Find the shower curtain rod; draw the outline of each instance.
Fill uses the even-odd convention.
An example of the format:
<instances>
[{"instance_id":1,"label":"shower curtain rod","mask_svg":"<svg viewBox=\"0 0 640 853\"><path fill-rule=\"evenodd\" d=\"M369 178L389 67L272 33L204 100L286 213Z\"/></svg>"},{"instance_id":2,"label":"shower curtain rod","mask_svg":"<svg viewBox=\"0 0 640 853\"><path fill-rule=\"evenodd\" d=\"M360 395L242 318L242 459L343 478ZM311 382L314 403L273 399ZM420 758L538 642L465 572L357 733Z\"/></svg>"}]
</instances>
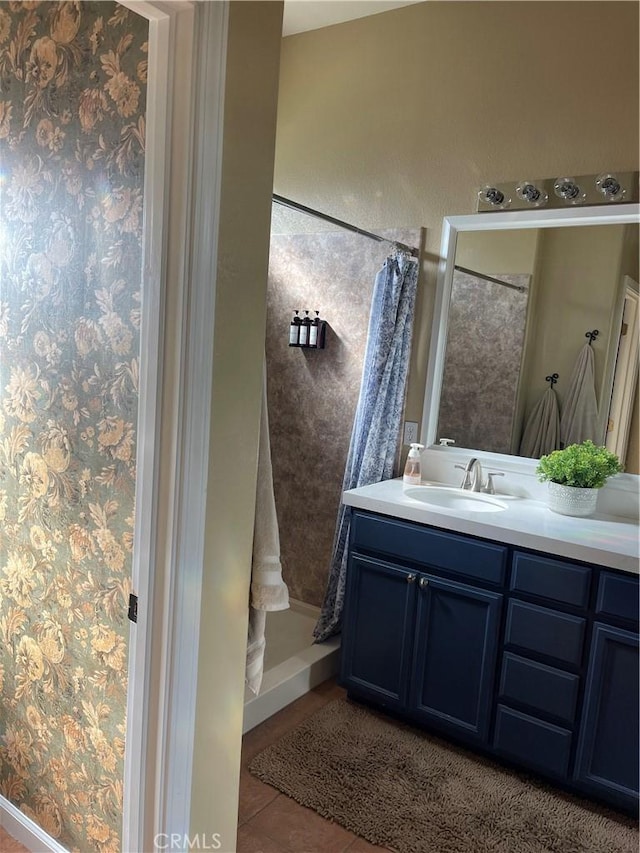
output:
<instances>
[{"instance_id":1,"label":"shower curtain rod","mask_svg":"<svg viewBox=\"0 0 640 853\"><path fill-rule=\"evenodd\" d=\"M385 242L408 252L414 257L418 257L419 251L416 247L412 247L397 241L390 240L379 235L369 232L351 224L303 205L279 195L273 193L272 198L275 203L282 205L338 226L342 228L379 242Z\"/></svg>"},{"instance_id":2,"label":"shower curtain rod","mask_svg":"<svg viewBox=\"0 0 640 853\"><path fill-rule=\"evenodd\" d=\"M463 273L468 274L486 281L510 288L522 293L526 291L526 288L522 286L513 284L467 268L461 266L455 265L454 269Z\"/></svg>"}]
</instances>

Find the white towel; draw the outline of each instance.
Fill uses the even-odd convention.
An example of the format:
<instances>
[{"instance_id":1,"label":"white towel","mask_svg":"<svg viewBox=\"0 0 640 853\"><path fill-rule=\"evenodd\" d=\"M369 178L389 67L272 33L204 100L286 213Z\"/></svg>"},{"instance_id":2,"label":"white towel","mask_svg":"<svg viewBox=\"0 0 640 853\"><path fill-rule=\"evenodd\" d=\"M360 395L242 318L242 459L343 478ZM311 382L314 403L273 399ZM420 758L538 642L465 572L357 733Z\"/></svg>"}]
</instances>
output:
<instances>
[{"instance_id":1,"label":"white towel","mask_svg":"<svg viewBox=\"0 0 640 853\"><path fill-rule=\"evenodd\" d=\"M568 391L562 407L562 412L560 420L560 438L562 448L589 439L600 445L603 436L597 436L598 412L594 381L594 353L590 344L585 344L579 354L570 379Z\"/></svg>"},{"instance_id":2,"label":"white towel","mask_svg":"<svg viewBox=\"0 0 640 853\"><path fill-rule=\"evenodd\" d=\"M290 608L288 589L282 578L282 568L280 560L280 543L273 484L273 477L270 447L265 368L263 379L262 408L260 431L253 550L248 639L245 680L252 692L258 694L262 680L265 644L265 633L266 611L276 611Z\"/></svg>"},{"instance_id":3,"label":"white towel","mask_svg":"<svg viewBox=\"0 0 640 853\"><path fill-rule=\"evenodd\" d=\"M262 681L264 665L264 654L266 646L265 634L266 612L250 607L249 616L248 639L246 660L245 683L256 696L259 692Z\"/></svg>"},{"instance_id":4,"label":"white towel","mask_svg":"<svg viewBox=\"0 0 640 853\"><path fill-rule=\"evenodd\" d=\"M520 445L520 456L538 458L560 448L560 431L559 412L556 391L550 386L544 393L532 411L527 422Z\"/></svg>"}]
</instances>

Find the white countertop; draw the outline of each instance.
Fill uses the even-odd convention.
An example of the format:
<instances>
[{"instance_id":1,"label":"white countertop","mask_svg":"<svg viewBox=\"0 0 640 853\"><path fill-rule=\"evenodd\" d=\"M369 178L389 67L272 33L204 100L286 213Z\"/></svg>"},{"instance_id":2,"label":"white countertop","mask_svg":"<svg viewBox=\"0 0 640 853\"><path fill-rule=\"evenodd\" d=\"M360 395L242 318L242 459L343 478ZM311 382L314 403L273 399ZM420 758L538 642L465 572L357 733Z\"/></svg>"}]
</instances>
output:
<instances>
[{"instance_id":1,"label":"white countertop","mask_svg":"<svg viewBox=\"0 0 640 853\"><path fill-rule=\"evenodd\" d=\"M628 518L599 514L584 518L569 517L552 512L543 502L500 494L495 497L508 505L507 509L483 513L427 505L404 494L402 478L398 478L343 492L343 502L349 506L457 532L464 533L530 549L612 568L640 575L640 528L637 521Z\"/></svg>"}]
</instances>

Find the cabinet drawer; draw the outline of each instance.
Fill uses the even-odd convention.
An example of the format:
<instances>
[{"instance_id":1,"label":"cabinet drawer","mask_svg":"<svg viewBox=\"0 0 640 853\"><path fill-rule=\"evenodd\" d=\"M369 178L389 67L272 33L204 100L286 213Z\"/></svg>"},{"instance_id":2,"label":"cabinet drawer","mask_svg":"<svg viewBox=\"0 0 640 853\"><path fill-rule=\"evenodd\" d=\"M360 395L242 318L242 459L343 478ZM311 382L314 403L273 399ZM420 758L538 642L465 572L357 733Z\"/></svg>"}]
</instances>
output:
<instances>
[{"instance_id":1,"label":"cabinet drawer","mask_svg":"<svg viewBox=\"0 0 640 853\"><path fill-rule=\"evenodd\" d=\"M578 676L553 668L541 663L523 658L509 653L504 653L500 686L500 698L523 703L533 709L553 716L567 723L573 723L574 719L580 678Z\"/></svg>"},{"instance_id":2,"label":"cabinet drawer","mask_svg":"<svg viewBox=\"0 0 640 853\"><path fill-rule=\"evenodd\" d=\"M584 608L588 606L591 570L586 567L541 556L522 553L514 553L511 589L544 597L562 603Z\"/></svg>"},{"instance_id":3,"label":"cabinet drawer","mask_svg":"<svg viewBox=\"0 0 640 853\"><path fill-rule=\"evenodd\" d=\"M494 746L497 751L506 757L514 759L528 766L565 779L567 775L571 745L572 733L567 730L500 705L497 710Z\"/></svg>"},{"instance_id":4,"label":"cabinet drawer","mask_svg":"<svg viewBox=\"0 0 640 853\"><path fill-rule=\"evenodd\" d=\"M517 600L511 598L509 602L505 630L505 645L535 652L577 667L581 664L582 658L585 627L585 619Z\"/></svg>"},{"instance_id":5,"label":"cabinet drawer","mask_svg":"<svg viewBox=\"0 0 640 853\"><path fill-rule=\"evenodd\" d=\"M351 548L368 550L398 559L434 568L439 568L461 576L474 578L495 584L503 584L505 575L507 551L506 547L432 529L409 523L356 512L353 517L351 527Z\"/></svg>"},{"instance_id":6,"label":"cabinet drawer","mask_svg":"<svg viewBox=\"0 0 640 853\"><path fill-rule=\"evenodd\" d=\"M596 604L596 613L600 615L623 619L637 623L639 619L639 586L637 577L620 575L610 572L603 571L600 576Z\"/></svg>"}]
</instances>

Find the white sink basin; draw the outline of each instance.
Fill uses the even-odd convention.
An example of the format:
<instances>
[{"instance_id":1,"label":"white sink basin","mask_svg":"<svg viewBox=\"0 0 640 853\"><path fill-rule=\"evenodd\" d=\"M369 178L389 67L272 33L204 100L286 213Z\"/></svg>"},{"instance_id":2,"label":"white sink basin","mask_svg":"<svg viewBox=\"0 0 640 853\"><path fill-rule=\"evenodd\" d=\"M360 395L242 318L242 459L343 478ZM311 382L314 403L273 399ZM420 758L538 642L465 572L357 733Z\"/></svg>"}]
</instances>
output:
<instances>
[{"instance_id":1,"label":"white sink basin","mask_svg":"<svg viewBox=\"0 0 640 853\"><path fill-rule=\"evenodd\" d=\"M507 504L492 496L475 492L465 491L455 487L422 485L408 488L404 490L405 497L439 508L446 508L474 512L494 512L504 510L508 508Z\"/></svg>"}]
</instances>

